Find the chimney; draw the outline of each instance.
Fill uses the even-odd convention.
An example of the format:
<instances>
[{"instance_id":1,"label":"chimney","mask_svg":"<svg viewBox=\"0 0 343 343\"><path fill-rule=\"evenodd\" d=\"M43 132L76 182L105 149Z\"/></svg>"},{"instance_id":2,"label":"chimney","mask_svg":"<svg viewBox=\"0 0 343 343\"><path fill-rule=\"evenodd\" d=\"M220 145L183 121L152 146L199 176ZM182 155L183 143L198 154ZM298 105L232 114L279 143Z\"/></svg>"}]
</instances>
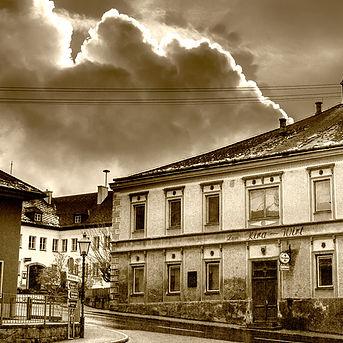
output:
<instances>
[{"instance_id":1,"label":"chimney","mask_svg":"<svg viewBox=\"0 0 343 343\"><path fill-rule=\"evenodd\" d=\"M43 199L46 201L46 203L50 205L52 202L52 194L53 192L48 190L48 188L45 192L45 194L48 196Z\"/></svg>"},{"instance_id":2,"label":"chimney","mask_svg":"<svg viewBox=\"0 0 343 343\"><path fill-rule=\"evenodd\" d=\"M286 123L287 119L285 118L279 118L280 126L280 128L285 128L286 127Z\"/></svg>"},{"instance_id":3,"label":"chimney","mask_svg":"<svg viewBox=\"0 0 343 343\"><path fill-rule=\"evenodd\" d=\"M108 188L105 186L98 186L97 200L97 204L99 205L102 204L102 203L106 198L108 194Z\"/></svg>"},{"instance_id":4,"label":"chimney","mask_svg":"<svg viewBox=\"0 0 343 343\"><path fill-rule=\"evenodd\" d=\"M315 113L316 115L322 113L322 103L321 101L317 101L316 103L315 101L316 109L316 113Z\"/></svg>"}]
</instances>

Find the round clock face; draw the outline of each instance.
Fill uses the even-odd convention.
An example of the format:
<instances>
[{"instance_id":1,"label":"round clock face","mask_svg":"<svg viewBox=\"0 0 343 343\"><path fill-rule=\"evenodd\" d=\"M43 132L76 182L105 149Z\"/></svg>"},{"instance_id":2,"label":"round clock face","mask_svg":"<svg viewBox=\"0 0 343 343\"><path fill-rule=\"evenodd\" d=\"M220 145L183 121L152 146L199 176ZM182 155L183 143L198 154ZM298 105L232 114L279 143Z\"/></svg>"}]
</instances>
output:
<instances>
[{"instance_id":1,"label":"round clock face","mask_svg":"<svg viewBox=\"0 0 343 343\"><path fill-rule=\"evenodd\" d=\"M281 263L286 264L290 262L290 255L286 252L281 252L279 256L279 259Z\"/></svg>"}]
</instances>

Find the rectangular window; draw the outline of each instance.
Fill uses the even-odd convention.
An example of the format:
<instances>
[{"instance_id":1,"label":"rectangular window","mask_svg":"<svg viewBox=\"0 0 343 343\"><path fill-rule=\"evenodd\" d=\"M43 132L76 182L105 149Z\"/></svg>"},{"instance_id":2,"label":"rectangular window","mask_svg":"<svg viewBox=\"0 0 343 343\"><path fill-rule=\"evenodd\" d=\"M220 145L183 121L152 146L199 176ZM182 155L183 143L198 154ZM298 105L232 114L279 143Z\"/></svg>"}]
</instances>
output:
<instances>
[{"instance_id":1,"label":"rectangular window","mask_svg":"<svg viewBox=\"0 0 343 343\"><path fill-rule=\"evenodd\" d=\"M219 273L219 267L220 263L218 262L209 262L207 263L206 264L206 291L218 291L220 290Z\"/></svg>"},{"instance_id":2,"label":"rectangular window","mask_svg":"<svg viewBox=\"0 0 343 343\"><path fill-rule=\"evenodd\" d=\"M249 190L250 215L250 220L254 220L274 218L279 218L279 187L271 187L267 188Z\"/></svg>"},{"instance_id":3,"label":"rectangular window","mask_svg":"<svg viewBox=\"0 0 343 343\"><path fill-rule=\"evenodd\" d=\"M206 198L206 224L209 225L218 225L219 223L219 194L214 194L216 195L207 195Z\"/></svg>"},{"instance_id":4,"label":"rectangular window","mask_svg":"<svg viewBox=\"0 0 343 343\"><path fill-rule=\"evenodd\" d=\"M133 206L134 212L134 230L137 231L144 231L145 227L145 204L138 204Z\"/></svg>"},{"instance_id":5,"label":"rectangular window","mask_svg":"<svg viewBox=\"0 0 343 343\"><path fill-rule=\"evenodd\" d=\"M35 250L36 248L36 236L29 236L29 243L28 248L31 250Z\"/></svg>"},{"instance_id":6,"label":"rectangular window","mask_svg":"<svg viewBox=\"0 0 343 343\"><path fill-rule=\"evenodd\" d=\"M100 273L99 272L99 264L97 263L93 263L92 266L92 276L95 277L99 277Z\"/></svg>"},{"instance_id":7,"label":"rectangular window","mask_svg":"<svg viewBox=\"0 0 343 343\"><path fill-rule=\"evenodd\" d=\"M82 215L80 214L76 214L78 215L74 215L74 223L81 223L82 221Z\"/></svg>"},{"instance_id":8,"label":"rectangular window","mask_svg":"<svg viewBox=\"0 0 343 343\"><path fill-rule=\"evenodd\" d=\"M173 200L170 200L168 201L169 205L169 228L180 228L181 226L181 199L177 199Z\"/></svg>"},{"instance_id":9,"label":"rectangular window","mask_svg":"<svg viewBox=\"0 0 343 343\"><path fill-rule=\"evenodd\" d=\"M168 268L168 292L171 293L180 293L180 265L169 265Z\"/></svg>"},{"instance_id":10,"label":"rectangular window","mask_svg":"<svg viewBox=\"0 0 343 343\"><path fill-rule=\"evenodd\" d=\"M93 239L93 249L95 250L99 250L100 242L100 237L98 236L94 236Z\"/></svg>"},{"instance_id":11,"label":"rectangular window","mask_svg":"<svg viewBox=\"0 0 343 343\"><path fill-rule=\"evenodd\" d=\"M0 298L2 297L2 293L3 279L4 262L5 261L0 261Z\"/></svg>"},{"instance_id":12,"label":"rectangular window","mask_svg":"<svg viewBox=\"0 0 343 343\"><path fill-rule=\"evenodd\" d=\"M75 252L76 250L77 252L78 240L77 238L76 238L72 238L72 247L71 251Z\"/></svg>"},{"instance_id":13,"label":"rectangular window","mask_svg":"<svg viewBox=\"0 0 343 343\"><path fill-rule=\"evenodd\" d=\"M67 246L68 240L66 239L62 239L62 252L67 252Z\"/></svg>"},{"instance_id":14,"label":"rectangular window","mask_svg":"<svg viewBox=\"0 0 343 343\"><path fill-rule=\"evenodd\" d=\"M42 220L42 214L40 213L34 213L34 221L39 222L43 221Z\"/></svg>"},{"instance_id":15,"label":"rectangular window","mask_svg":"<svg viewBox=\"0 0 343 343\"><path fill-rule=\"evenodd\" d=\"M40 237L40 251L46 251L46 246L47 238L43 237Z\"/></svg>"},{"instance_id":16,"label":"rectangular window","mask_svg":"<svg viewBox=\"0 0 343 343\"><path fill-rule=\"evenodd\" d=\"M53 239L52 244L52 250L53 252L57 252L58 250L58 239Z\"/></svg>"},{"instance_id":17,"label":"rectangular window","mask_svg":"<svg viewBox=\"0 0 343 343\"><path fill-rule=\"evenodd\" d=\"M141 266L137 267L133 267L133 289L132 287L133 294L143 294L144 292L144 266Z\"/></svg>"},{"instance_id":18,"label":"rectangular window","mask_svg":"<svg viewBox=\"0 0 343 343\"><path fill-rule=\"evenodd\" d=\"M314 181L314 202L315 212L330 211L331 211L331 188L330 179L324 179L326 180L322 180Z\"/></svg>"},{"instance_id":19,"label":"rectangular window","mask_svg":"<svg viewBox=\"0 0 343 343\"><path fill-rule=\"evenodd\" d=\"M329 255L318 255L316 256L317 262L317 286L320 288L333 287L333 281L332 254L327 254Z\"/></svg>"},{"instance_id":20,"label":"rectangular window","mask_svg":"<svg viewBox=\"0 0 343 343\"><path fill-rule=\"evenodd\" d=\"M106 235L105 237L104 235L104 246L106 249L110 249L111 236L110 235Z\"/></svg>"}]
</instances>

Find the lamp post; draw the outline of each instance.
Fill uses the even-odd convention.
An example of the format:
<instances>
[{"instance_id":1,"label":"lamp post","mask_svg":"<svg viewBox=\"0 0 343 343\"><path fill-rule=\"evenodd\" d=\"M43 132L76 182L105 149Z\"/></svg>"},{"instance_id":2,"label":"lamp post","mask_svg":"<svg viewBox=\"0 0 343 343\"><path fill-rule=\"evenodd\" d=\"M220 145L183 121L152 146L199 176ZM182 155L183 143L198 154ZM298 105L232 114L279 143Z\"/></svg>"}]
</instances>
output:
<instances>
[{"instance_id":1,"label":"lamp post","mask_svg":"<svg viewBox=\"0 0 343 343\"><path fill-rule=\"evenodd\" d=\"M85 259L88 254L91 242L87 236L86 237L86 233L83 233L83 235L82 239L78 241L80 254L82 257L82 274L81 295L81 307L80 328L80 338L84 338L84 330L85 324L84 311L85 291Z\"/></svg>"}]
</instances>

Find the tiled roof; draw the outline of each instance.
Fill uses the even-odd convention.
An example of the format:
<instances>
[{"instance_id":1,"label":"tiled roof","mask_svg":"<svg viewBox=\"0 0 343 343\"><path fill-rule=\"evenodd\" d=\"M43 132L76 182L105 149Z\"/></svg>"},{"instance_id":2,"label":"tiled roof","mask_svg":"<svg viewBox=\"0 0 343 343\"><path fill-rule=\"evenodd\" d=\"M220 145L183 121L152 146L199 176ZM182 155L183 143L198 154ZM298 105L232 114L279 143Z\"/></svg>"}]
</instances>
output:
<instances>
[{"instance_id":1,"label":"tiled roof","mask_svg":"<svg viewBox=\"0 0 343 343\"><path fill-rule=\"evenodd\" d=\"M57 229L63 229L83 226L96 227L106 225L111 225L112 221L112 192L109 192L107 197L101 204L97 205L97 193L91 193L67 196L52 198L52 204L48 204L45 200L41 200L25 201L23 206L22 219L23 224L31 224L46 227L53 227ZM32 211L32 209L37 209L36 213L42 213L42 222L35 222L33 217L28 216L28 212ZM79 214L83 215L83 219L81 223L74 223L74 214Z\"/></svg>"},{"instance_id":2,"label":"tiled roof","mask_svg":"<svg viewBox=\"0 0 343 343\"><path fill-rule=\"evenodd\" d=\"M114 186L136 180L160 176L176 174L184 172L234 164L238 162L246 162L271 157L285 156L291 154L343 146L343 105L339 104L329 109L283 128L279 128L265 133L233 144L216 150L167 165L140 173L121 178L114 179Z\"/></svg>"},{"instance_id":3,"label":"tiled roof","mask_svg":"<svg viewBox=\"0 0 343 343\"><path fill-rule=\"evenodd\" d=\"M14 196L15 195L21 198L29 199L40 198L44 197L44 193L38 189L16 178L11 175L4 172L4 171L0 170L0 193Z\"/></svg>"}]
</instances>

